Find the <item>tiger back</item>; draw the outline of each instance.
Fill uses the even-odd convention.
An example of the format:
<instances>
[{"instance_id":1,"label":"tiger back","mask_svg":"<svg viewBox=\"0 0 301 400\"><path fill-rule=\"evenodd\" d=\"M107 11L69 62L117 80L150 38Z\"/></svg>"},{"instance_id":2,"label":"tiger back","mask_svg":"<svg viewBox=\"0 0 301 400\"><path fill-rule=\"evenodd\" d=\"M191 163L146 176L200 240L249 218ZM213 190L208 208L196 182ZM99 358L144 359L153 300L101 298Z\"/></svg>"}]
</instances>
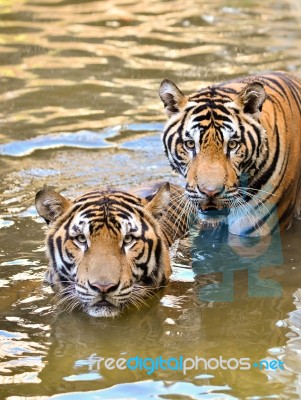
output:
<instances>
[{"instance_id":1,"label":"tiger back","mask_svg":"<svg viewBox=\"0 0 301 400\"><path fill-rule=\"evenodd\" d=\"M184 95L172 81L164 80L160 88L160 96L164 104L168 119L163 135L165 152L173 169L186 178L186 195L197 210L199 218L203 223L216 224L227 222L231 233L246 236L258 236L268 234L279 226L282 231L290 226L293 216L300 216L301 208L300 176L301 170L301 80L282 71L268 74L248 77L210 86L190 95Z\"/></svg>"}]
</instances>

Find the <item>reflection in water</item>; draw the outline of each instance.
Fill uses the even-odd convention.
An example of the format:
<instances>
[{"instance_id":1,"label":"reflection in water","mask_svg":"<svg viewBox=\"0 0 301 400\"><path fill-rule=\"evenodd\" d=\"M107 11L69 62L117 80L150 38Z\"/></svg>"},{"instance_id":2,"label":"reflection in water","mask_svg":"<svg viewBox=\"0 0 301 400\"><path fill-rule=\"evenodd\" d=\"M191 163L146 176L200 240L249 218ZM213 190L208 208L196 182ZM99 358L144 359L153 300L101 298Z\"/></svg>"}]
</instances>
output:
<instances>
[{"instance_id":1,"label":"reflection in water","mask_svg":"<svg viewBox=\"0 0 301 400\"><path fill-rule=\"evenodd\" d=\"M198 278L202 275L216 273L222 274L222 283L216 283L210 284L203 288L200 293L200 299L207 302L233 301L234 295L234 275L235 271L247 270L248 275L248 297L280 297L282 292L281 287L276 281L260 279L259 275L261 268L266 268L272 266L281 265L283 261L282 252L282 245L279 231L274 232L273 236L255 237L240 237L233 235L228 232L228 226L225 224L214 230L200 230L193 227L190 232L191 236L191 246L192 268Z\"/></svg>"},{"instance_id":2,"label":"reflection in water","mask_svg":"<svg viewBox=\"0 0 301 400\"><path fill-rule=\"evenodd\" d=\"M220 349L219 342L223 341L223 354L225 358L246 356L259 357L265 348L265 340L272 340L269 328L273 322L273 317L254 312L247 299L236 302L230 307L226 304L214 309L198 303L194 294L193 285L175 283L166 288L162 296L176 296L181 298L181 308L162 307L159 297L149 302L147 310L129 313L115 320L89 319L80 314L57 314L51 325L50 346L43 360L44 368L38 375L38 379L47 383L46 395L55 392L58 383L67 392L82 390L97 390L110 386L127 382L144 381L150 379L157 381L163 380L171 384L177 381L191 382L195 386L206 384L210 391L215 387L223 387L223 378L221 371L189 371L185 377L182 372L166 371L155 372L151 377L144 371L111 371L101 368L97 375L90 376L91 381L87 382L89 356L95 353L99 356L107 358L132 357L177 357L181 356L190 357L200 356L208 358L219 356ZM250 375L242 371L228 375L229 390L234 394L240 386L237 380L249 390L262 379L253 373L251 384ZM256 309L263 310L268 303L261 299L256 302ZM240 338L235 348L228 346L234 338ZM210 375L205 382L199 376L203 374ZM259 330L262 342L257 344ZM168 393L173 393L173 387ZM254 349L250 355L250 348Z\"/></svg>"},{"instance_id":3,"label":"reflection in water","mask_svg":"<svg viewBox=\"0 0 301 400\"><path fill-rule=\"evenodd\" d=\"M140 310L133 310L119 319L103 321L88 319L80 313L66 314L52 303L53 295L41 284L46 265L43 242L44 229L34 211L33 200L36 192L45 185L73 198L89 190L109 186L127 190L151 179L184 182L172 173L162 151L159 134L164 118L156 91L162 79L171 78L188 92L210 83L264 71L284 69L300 76L301 15L298 0L270 0L266 2L243 0L206 2L202 0L132 1L123 0L101 1L50 0L43 2L36 0L18 2L0 0L0 119L1 123L0 140L0 283L1 397L26 398L64 393L88 391L99 398L120 398L127 393L133 398L149 398L150 392L157 398L242 398L279 397L294 398L299 377L297 322L295 311L289 317L290 337L286 344L285 329L279 325L292 309L292 295L300 285L300 222L269 243L263 239L259 244L268 249L266 259L248 259L247 266L236 252L249 247L220 232L203 232L193 252L197 258L190 269L190 247L180 245L171 284ZM180 372L160 371L150 376L141 371L121 373L102 370L91 376L87 368L88 357L94 353L108 357L124 355L157 356L250 357L255 360L276 355L284 345L287 375L277 374L267 384L267 377L257 370L243 371L191 371L185 376ZM283 261L272 250L281 239ZM234 285L222 292L226 276ZM273 289L278 297L265 297Z\"/></svg>"}]
</instances>

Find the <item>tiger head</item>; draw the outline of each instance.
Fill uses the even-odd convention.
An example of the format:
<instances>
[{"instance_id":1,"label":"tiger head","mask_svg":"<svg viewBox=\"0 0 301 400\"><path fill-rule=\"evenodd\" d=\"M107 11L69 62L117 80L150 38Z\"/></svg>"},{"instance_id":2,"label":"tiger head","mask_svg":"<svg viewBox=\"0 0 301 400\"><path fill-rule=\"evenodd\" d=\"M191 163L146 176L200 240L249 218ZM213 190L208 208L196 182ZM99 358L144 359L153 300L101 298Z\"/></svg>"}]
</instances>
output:
<instances>
[{"instance_id":1,"label":"tiger head","mask_svg":"<svg viewBox=\"0 0 301 400\"><path fill-rule=\"evenodd\" d=\"M142 199L126 192L109 190L105 191L93 191L85 194L72 201L49 189L42 190L37 193L35 202L38 213L50 225L46 240L46 246L48 257L50 262L48 276L50 283L60 288L58 292L66 295L61 298L74 306L79 305L89 315L95 317L117 316L126 305L140 303L142 297L150 293L151 288L158 288L167 282L171 271L170 266L169 249L161 229L159 220L169 201L169 185L165 184L150 200Z\"/></svg>"},{"instance_id":2,"label":"tiger head","mask_svg":"<svg viewBox=\"0 0 301 400\"><path fill-rule=\"evenodd\" d=\"M244 195L244 188L252 183L252 180L259 179L255 175L256 171L260 171L261 164L267 155L267 138L265 130L259 121L259 116L266 98L266 94L262 83L254 80L243 86L239 82L237 91L234 87L221 86L209 87L189 96L183 94L175 84L168 80L164 80L160 87L160 97L164 104L168 120L163 135L163 140L166 154L173 169L186 178L186 194L195 206L201 220L209 222L222 222L229 213L235 202L239 203Z\"/></svg>"}]
</instances>

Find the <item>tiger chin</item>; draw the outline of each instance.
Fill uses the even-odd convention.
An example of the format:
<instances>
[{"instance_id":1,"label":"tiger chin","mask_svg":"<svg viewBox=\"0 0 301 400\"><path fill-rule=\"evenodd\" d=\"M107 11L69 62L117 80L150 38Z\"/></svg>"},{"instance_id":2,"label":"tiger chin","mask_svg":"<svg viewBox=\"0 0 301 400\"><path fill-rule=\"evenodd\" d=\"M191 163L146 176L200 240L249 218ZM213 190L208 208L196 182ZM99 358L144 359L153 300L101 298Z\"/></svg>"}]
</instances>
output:
<instances>
[{"instance_id":1,"label":"tiger chin","mask_svg":"<svg viewBox=\"0 0 301 400\"><path fill-rule=\"evenodd\" d=\"M49 227L46 239L46 247L49 260L49 268L46 279L61 293L61 302L71 309L80 306L84 312L93 317L117 317L129 304L139 305L155 290L160 288L168 282L171 272L169 249L172 240L164 230L163 219L170 202L170 186L167 182L155 194L144 200L132 194L116 190L94 191L85 194L72 201L49 189L40 190L36 195L35 204L39 215L45 220Z\"/></svg>"},{"instance_id":2,"label":"tiger chin","mask_svg":"<svg viewBox=\"0 0 301 400\"><path fill-rule=\"evenodd\" d=\"M186 196L193 205L199 218L199 223L205 225L226 223L230 233L242 236L265 236L279 229L284 230L290 227L293 217L301 217L301 80L285 72L274 72L268 74L245 77L207 87L188 95L184 94L174 83L166 79L161 83L159 94L164 106L168 119L163 134L165 153L173 169L186 179Z\"/></svg>"}]
</instances>

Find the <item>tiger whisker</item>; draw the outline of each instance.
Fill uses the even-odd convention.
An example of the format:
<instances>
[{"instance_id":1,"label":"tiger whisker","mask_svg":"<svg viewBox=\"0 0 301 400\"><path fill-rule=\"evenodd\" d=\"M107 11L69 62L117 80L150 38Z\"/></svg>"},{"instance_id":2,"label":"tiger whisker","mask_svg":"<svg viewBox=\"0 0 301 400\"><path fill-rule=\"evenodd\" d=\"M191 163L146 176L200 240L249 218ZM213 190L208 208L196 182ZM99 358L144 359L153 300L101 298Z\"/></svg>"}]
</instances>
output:
<instances>
[{"instance_id":1,"label":"tiger whisker","mask_svg":"<svg viewBox=\"0 0 301 400\"><path fill-rule=\"evenodd\" d=\"M254 216L251 212L247 207L248 203L245 203L241 198L237 198L234 200L232 204L235 211L240 212L243 210L245 213L245 215L250 221L255 228L259 228L258 222L256 220ZM243 209L241 211L239 208L239 207ZM238 208L237 206L238 204Z\"/></svg>"},{"instance_id":2,"label":"tiger whisker","mask_svg":"<svg viewBox=\"0 0 301 400\"><path fill-rule=\"evenodd\" d=\"M249 187L238 187L238 189L242 189L248 191L252 190L253 191L257 191L258 193L262 193L267 194L272 196L277 197L274 193L266 191L262 189L257 189Z\"/></svg>"},{"instance_id":3,"label":"tiger whisker","mask_svg":"<svg viewBox=\"0 0 301 400\"><path fill-rule=\"evenodd\" d=\"M255 201L257 206L259 205L263 206L270 216L271 212L268 208L263 202L260 198L258 198L257 194L246 193L248 194L248 196L253 200L251 201ZM249 203L245 203L247 204L251 206L253 206Z\"/></svg>"}]
</instances>

